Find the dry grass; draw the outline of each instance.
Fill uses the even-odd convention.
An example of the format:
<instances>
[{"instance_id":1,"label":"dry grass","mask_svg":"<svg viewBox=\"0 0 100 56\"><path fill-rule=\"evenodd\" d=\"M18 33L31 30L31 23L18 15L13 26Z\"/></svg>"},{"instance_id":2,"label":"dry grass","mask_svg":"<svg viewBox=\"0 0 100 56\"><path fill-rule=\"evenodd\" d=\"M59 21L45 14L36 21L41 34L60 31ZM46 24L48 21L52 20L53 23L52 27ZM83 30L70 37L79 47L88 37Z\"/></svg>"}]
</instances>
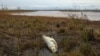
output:
<instances>
[{"instance_id":1,"label":"dry grass","mask_svg":"<svg viewBox=\"0 0 100 56\"><path fill-rule=\"evenodd\" d=\"M32 51L33 49L33 53L36 54L42 49L47 47L46 46L43 40L42 41L42 36L40 35L44 34L52 36L55 36L56 41L57 40L59 47L60 50L61 48L59 55L62 56L67 56L65 55L72 56L85 56L87 53L84 52L87 51L89 49L90 54L87 55L89 56L94 56L93 52L91 53L90 51L92 50L89 48L86 47L88 46L83 46L83 44L87 44L85 41L89 40L87 38L95 37L93 38L100 40L99 33L100 35L100 32L97 32L97 29L100 30L100 22L96 22L80 19L76 19L74 18L70 19L66 18L52 17L47 17L31 16L15 16L4 14L0 14L0 55L2 56L6 55L15 56L22 56L24 55L20 55L28 49L27 54L29 50L30 52L30 47ZM96 42L95 43L100 43L98 42L95 41L97 40L91 40L93 41L88 42L91 46L91 48L95 48L94 47L94 45L90 43ZM92 32L87 28L91 28L95 31ZM94 51L94 52L99 50L100 52L100 49L93 49ZM100 56L97 54L100 54L100 53L96 53L96 55ZM75 52L75 50L78 50L78 52ZM100 47L99 45L95 47ZM83 29L87 29L87 31L85 30ZM30 56L32 56L31 53ZM36 56L35 54L34 56ZM36 50L38 51L35 51ZM82 52L79 52L80 51Z\"/></svg>"}]
</instances>

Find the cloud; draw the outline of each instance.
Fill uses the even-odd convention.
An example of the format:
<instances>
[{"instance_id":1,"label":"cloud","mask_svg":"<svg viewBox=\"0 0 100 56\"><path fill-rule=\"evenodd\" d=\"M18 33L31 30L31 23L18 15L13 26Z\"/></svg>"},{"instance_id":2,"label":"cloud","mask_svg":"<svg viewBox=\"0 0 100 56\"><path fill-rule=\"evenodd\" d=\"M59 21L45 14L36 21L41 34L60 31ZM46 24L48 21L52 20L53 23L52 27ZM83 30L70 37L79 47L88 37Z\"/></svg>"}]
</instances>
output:
<instances>
[{"instance_id":1,"label":"cloud","mask_svg":"<svg viewBox=\"0 0 100 56\"><path fill-rule=\"evenodd\" d=\"M91 6L92 5L96 6L100 6L100 0L0 0L0 4L2 4L6 5L10 7L15 7L13 6L18 7L16 6L25 7L59 7L72 6Z\"/></svg>"}]
</instances>

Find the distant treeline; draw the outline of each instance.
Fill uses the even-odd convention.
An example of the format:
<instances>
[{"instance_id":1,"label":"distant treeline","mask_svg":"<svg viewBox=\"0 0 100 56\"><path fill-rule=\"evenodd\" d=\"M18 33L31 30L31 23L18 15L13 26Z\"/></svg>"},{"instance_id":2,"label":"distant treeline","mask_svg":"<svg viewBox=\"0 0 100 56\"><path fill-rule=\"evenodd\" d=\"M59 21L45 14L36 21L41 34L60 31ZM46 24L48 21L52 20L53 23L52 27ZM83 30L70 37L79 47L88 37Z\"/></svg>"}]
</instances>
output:
<instances>
[{"instance_id":1,"label":"distant treeline","mask_svg":"<svg viewBox=\"0 0 100 56\"><path fill-rule=\"evenodd\" d=\"M86 9L88 10L84 9L86 10L74 9L68 9L64 10L56 9L58 10L55 9L53 10L36 10L39 11L65 11L76 12L74 11L79 12L85 11L88 12L100 12L99 8L98 10L94 10Z\"/></svg>"},{"instance_id":2,"label":"distant treeline","mask_svg":"<svg viewBox=\"0 0 100 56\"><path fill-rule=\"evenodd\" d=\"M0 12L32 12L37 10L0 10Z\"/></svg>"},{"instance_id":3,"label":"distant treeline","mask_svg":"<svg viewBox=\"0 0 100 56\"><path fill-rule=\"evenodd\" d=\"M59 10L62 11L73 11L71 12L75 11L79 12L77 11L81 12L80 11L92 12L100 12L100 10Z\"/></svg>"},{"instance_id":4,"label":"distant treeline","mask_svg":"<svg viewBox=\"0 0 100 56\"><path fill-rule=\"evenodd\" d=\"M85 10L87 9L83 10L76 10L72 9L64 10L58 10L54 9L56 10L0 10L0 12L28 12L41 11L65 11L76 12L80 12L84 11L89 12L100 12L100 10L87 10L89 9Z\"/></svg>"}]
</instances>

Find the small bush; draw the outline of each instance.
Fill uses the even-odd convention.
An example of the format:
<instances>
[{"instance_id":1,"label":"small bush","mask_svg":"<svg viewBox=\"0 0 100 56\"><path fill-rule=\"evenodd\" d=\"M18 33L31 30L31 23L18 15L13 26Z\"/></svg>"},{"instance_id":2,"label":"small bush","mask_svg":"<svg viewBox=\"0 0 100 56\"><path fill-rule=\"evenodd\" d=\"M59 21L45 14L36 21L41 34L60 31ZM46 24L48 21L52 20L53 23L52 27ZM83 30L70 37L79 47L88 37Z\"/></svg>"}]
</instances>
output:
<instances>
[{"instance_id":1,"label":"small bush","mask_svg":"<svg viewBox=\"0 0 100 56\"><path fill-rule=\"evenodd\" d=\"M60 26L60 24L56 24L56 27L59 28Z\"/></svg>"},{"instance_id":2,"label":"small bush","mask_svg":"<svg viewBox=\"0 0 100 56\"><path fill-rule=\"evenodd\" d=\"M58 33L65 33L65 29L59 29Z\"/></svg>"},{"instance_id":3,"label":"small bush","mask_svg":"<svg viewBox=\"0 0 100 56\"><path fill-rule=\"evenodd\" d=\"M83 56L83 54L78 51L72 51L68 53L67 56Z\"/></svg>"},{"instance_id":4,"label":"small bush","mask_svg":"<svg viewBox=\"0 0 100 56\"><path fill-rule=\"evenodd\" d=\"M89 44L85 44L80 47L80 52L85 56L96 56L96 55L92 48Z\"/></svg>"},{"instance_id":5,"label":"small bush","mask_svg":"<svg viewBox=\"0 0 100 56\"><path fill-rule=\"evenodd\" d=\"M90 30L85 29L84 31L83 29L83 40L86 42L93 40L95 40L95 37L93 29L88 29Z\"/></svg>"},{"instance_id":6,"label":"small bush","mask_svg":"<svg viewBox=\"0 0 100 56\"><path fill-rule=\"evenodd\" d=\"M69 51L74 48L77 44L74 40L65 38L63 39L62 39L61 43L62 41L62 45L64 49L64 51Z\"/></svg>"}]
</instances>

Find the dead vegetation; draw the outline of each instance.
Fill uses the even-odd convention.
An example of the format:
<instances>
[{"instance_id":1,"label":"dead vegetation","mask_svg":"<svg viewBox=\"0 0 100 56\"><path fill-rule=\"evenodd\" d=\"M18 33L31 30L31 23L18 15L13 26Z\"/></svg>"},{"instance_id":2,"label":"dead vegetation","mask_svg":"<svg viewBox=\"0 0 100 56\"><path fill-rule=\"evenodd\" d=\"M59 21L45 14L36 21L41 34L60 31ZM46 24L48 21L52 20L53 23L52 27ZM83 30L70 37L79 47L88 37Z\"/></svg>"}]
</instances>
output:
<instances>
[{"instance_id":1,"label":"dead vegetation","mask_svg":"<svg viewBox=\"0 0 100 56\"><path fill-rule=\"evenodd\" d=\"M59 50L57 54L59 54L59 56L99 56L100 54L100 36L100 31L96 31L99 30L100 30L100 22L95 22L82 19L78 19L72 18L73 19L63 18L45 17L33 16L35 17L29 16L15 16L0 14L0 56L40 56L38 55L40 51L41 50L47 47L46 46L43 40L41 35L44 34L51 36L53 36L56 40L58 44L59 48ZM43 55L45 56L45 54Z\"/></svg>"}]
</instances>

